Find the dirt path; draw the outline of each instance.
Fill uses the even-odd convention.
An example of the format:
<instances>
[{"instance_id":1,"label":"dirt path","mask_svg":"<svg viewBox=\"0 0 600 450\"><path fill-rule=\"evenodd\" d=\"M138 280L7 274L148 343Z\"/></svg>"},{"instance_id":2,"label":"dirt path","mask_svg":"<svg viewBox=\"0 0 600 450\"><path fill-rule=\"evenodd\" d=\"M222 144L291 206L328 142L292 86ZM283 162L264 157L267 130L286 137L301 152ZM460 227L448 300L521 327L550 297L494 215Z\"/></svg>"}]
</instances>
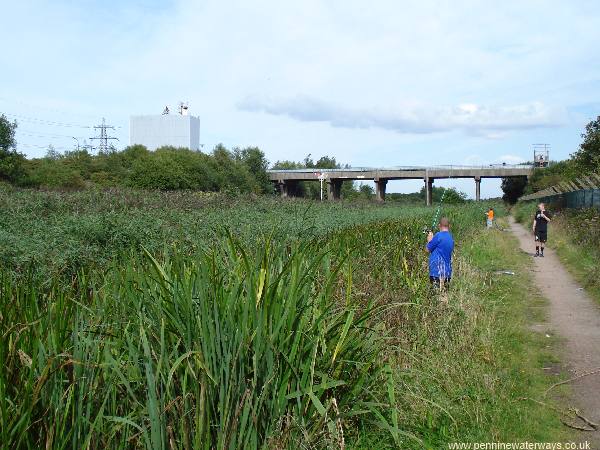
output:
<instances>
[{"instance_id":1,"label":"dirt path","mask_svg":"<svg viewBox=\"0 0 600 450\"><path fill-rule=\"evenodd\" d=\"M600 368L600 308L581 288L564 267L553 250L546 249L544 258L532 258L531 266L534 278L542 293L549 301L549 330L555 333L564 340L564 349L563 360L571 378ZM600 423L600 372L579 379L570 383L573 393L573 406L578 407L583 415L595 423ZM510 217L511 230L518 239L522 250L533 256L535 247L531 231L518 224ZM593 443L592 448L600 450L600 431L585 433L581 433L581 439ZM552 239L552 225L549 226L549 239Z\"/></svg>"}]
</instances>

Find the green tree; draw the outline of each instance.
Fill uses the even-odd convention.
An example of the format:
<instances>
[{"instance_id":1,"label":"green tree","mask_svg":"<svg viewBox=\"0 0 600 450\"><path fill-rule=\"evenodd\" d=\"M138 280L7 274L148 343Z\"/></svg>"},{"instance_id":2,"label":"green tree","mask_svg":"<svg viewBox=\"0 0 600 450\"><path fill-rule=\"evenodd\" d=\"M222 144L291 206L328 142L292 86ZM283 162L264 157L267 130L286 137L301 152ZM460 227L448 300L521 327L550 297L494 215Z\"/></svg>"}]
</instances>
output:
<instances>
[{"instance_id":1,"label":"green tree","mask_svg":"<svg viewBox=\"0 0 600 450\"><path fill-rule=\"evenodd\" d=\"M272 169L275 170L291 170L300 169L304 166L300 163L288 160L284 160L282 161L277 161L277 162L273 164Z\"/></svg>"},{"instance_id":2,"label":"green tree","mask_svg":"<svg viewBox=\"0 0 600 450\"><path fill-rule=\"evenodd\" d=\"M510 204L515 204L520 196L522 196L524 192L527 185L527 177L506 177L502 178L501 187L504 193L502 198L506 202Z\"/></svg>"},{"instance_id":3,"label":"green tree","mask_svg":"<svg viewBox=\"0 0 600 450\"><path fill-rule=\"evenodd\" d=\"M584 140L580 145L579 149L575 154L571 155L581 170L586 171L600 171L600 115L594 120L590 121L586 126L585 131L581 136Z\"/></svg>"},{"instance_id":4,"label":"green tree","mask_svg":"<svg viewBox=\"0 0 600 450\"><path fill-rule=\"evenodd\" d=\"M66 151L60 160L58 161L71 170L79 172L84 179L89 179L92 173L95 172L94 163L94 157L85 149L79 149L81 150ZM96 160L100 158L99 155Z\"/></svg>"},{"instance_id":5,"label":"green tree","mask_svg":"<svg viewBox=\"0 0 600 450\"><path fill-rule=\"evenodd\" d=\"M269 164L263 152L257 147L248 147L241 150L239 149L234 149L234 154L237 160L246 166L250 173L252 174L261 193L271 193L274 191L274 187L270 180L267 172Z\"/></svg>"},{"instance_id":6,"label":"green tree","mask_svg":"<svg viewBox=\"0 0 600 450\"><path fill-rule=\"evenodd\" d=\"M195 152L185 148L176 148L167 146L160 148L153 152L146 152L140 151L137 159L134 158L128 178L128 184L133 187L147 189L170 190L192 190L217 191L221 187L217 179L218 175L212 167L211 158L199 152Z\"/></svg>"},{"instance_id":7,"label":"green tree","mask_svg":"<svg viewBox=\"0 0 600 450\"><path fill-rule=\"evenodd\" d=\"M374 194L374 188L371 186L367 184L361 184L359 188L359 190L360 194L366 198L372 198Z\"/></svg>"},{"instance_id":8,"label":"green tree","mask_svg":"<svg viewBox=\"0 0 600 450\"><path fill-rule=\"evenodd\" d=\"M370 200L374 198L374 189L371 185L367 184L360 184L357 190L354 185L351 192L343 192L344 198L347 199L353 199ZM344 184L342 189L344 191Z\"/></svg>"},{"instance_id":9,"label":"green tree","mask_svg":"<svg viewBox=\"0 0 600 450\"><path fill-rule=\"evenodd\" d=\"M467 200L467 195L461 191L459 191L452 187L448 188L432 186L432 202L436 203L440 202L443 195L444 203L449 204L454 204L465 203ZM425 202L426 198L425 185L420 190L418 194L419 202ZM413 198L411 193L406 195L409 199Z\"/></svg>"},{"instance_id":10,"label":"green tree","mask_svg":"<svg viewBox=\"0 0 600 450\"><path fill-rule=\"evenodd\" d=\"M315 173L322 169L339 169L343 167L336 161L335 157L325 156L320 157L315 163L313 160L311 154L308 154L302 162L284 161L278 161L273 165L273 169L289 170L298 169L314 169ZM297 195L312 199L320 199L320 183L315 175L315 181L304 181L298 183ZM346 180L342 183L341 194L342 198L350 199L358 197L354 182L350 180Z\"/></svg>"},{"instance_id":11,"label":"green tree","mask_svg":"<svg viewBox=\"0 0 600 450\"><path fill-rule=\"evenodd\" d=\"M247 167L243 163L236 159L235 155L231 152L222 144L218 144L213 150L212 155L212 169L218 176L219 184L222 190L229 192L260 192L260 188Z\"/></svg>"},{"instance_id":12,"label":"green tree","mask_svg":"<svg viewBox=\"0 0 600 450\"><path fill-rule=\"evenodd\" d=\"M465 193L454 188L447 188L444 195L444 202L447 204L461 204L467 202L467 196ZM440 199L441 201L441 196Z\"/></svg>"},{"instance_id":13,"label":"green tree","mask_svg":"<svg viewBox=\"0 0 600 450\"><path fill-rule=\"evenodd\" d=\"M17 151L17 144L15 136L17 125L16 121L11 122L2 114L0 117L0 180L2 180L14 183L20 181L24 174L24 156Z\"/></svg>"},{"instance_id":14,"label":"green tree","mask_svg":"<svg viewBox=\"0 0 600 450\"><path fill-rule=\"evenodd\" d=\"M318 159L315 165L314 166L315 168L326 169L337 169L341 167L337 162L335 158L335 157L324 156Z\"/></svg>"},{"instance_id":15,"label":"green tree","mask_svg":"<svg viewBox=\"0 0 600 450\"><path fill-rule=\"evenodd\" d=\"M50 145L47 150L45 157L46 159L53 160L59 160L61 159L63 155L58 151L51 145Z\"/></svg>"}]
</instances>

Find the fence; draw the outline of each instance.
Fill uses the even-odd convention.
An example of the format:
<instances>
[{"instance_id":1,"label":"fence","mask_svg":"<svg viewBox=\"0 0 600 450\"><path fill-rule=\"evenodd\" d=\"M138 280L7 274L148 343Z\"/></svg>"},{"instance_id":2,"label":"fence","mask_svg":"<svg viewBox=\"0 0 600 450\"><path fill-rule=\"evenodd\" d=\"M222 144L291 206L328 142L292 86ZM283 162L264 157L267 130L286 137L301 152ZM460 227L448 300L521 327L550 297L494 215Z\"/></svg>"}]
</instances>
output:
<instances>
[{"instance_id":1,"label":"fence","mask_svg":"<svg viewBox=\"0 0 600 450\"><path fill-rule=\"evenodd\" d=\"M540 197L540 202L548 203L560 208L590 208L594 207L600 210L600 189L588 189L584 190L580 190L543 197Z\"/></svg>"},{"instance_id":2,"label":"fence","mask_svg":"<svg viewBox=\"0 0 600 450\"><path fill-rule=\"evenodd\" d=\"M528 200L538 200L541 202L552 204L559 208L590 208L594 207L600 210L600 175L596 174L592 174L588 176L579 178L573 181L565 182L559 184L535 193L523 196L519 200L527 201Z\"/></svg>"}]
</instances>

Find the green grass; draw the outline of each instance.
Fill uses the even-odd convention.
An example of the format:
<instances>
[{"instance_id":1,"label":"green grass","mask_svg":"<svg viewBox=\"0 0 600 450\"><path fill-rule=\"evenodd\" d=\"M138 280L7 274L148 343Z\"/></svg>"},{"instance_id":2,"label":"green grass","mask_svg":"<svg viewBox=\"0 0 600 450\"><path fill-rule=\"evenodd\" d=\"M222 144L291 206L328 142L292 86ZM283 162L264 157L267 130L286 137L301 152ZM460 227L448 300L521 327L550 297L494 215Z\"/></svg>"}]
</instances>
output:
<instances>
[{"instance_id":1,"label":"green grass","mask_svg":"<svg viewBox=\"0 0 600 450\"><path fill-rule=\"evenodd\" d=\"M186 448L324 447L345 438L350 443L356 430L367 424L380 428L389 442L399 442L408 435L389 403L395 400L394 380L386 345L396 327L386 319L394 304L431 302L422 268L424 261L422 228L431 221L432 208L401 209L373 205L325 204L267 199L228 200L219 196L198 202L194 193L168 195L113 191L63 194L18 191L4 196L24 234L17 236L15 223L4 223L8 237L25 246L43 244L41 229L58 254L68 247L89 259L72 258L68 279L59 264L44 266L18 271L9 263L2 268L0 300L3 368L0 374L1 441L27 448L95 445L108 448L142 447L157 448L175 443ZM458 234L466 235L479 219L478 205L467 208L447 208ZM158 222L164 224L160 233L122 239ZM201 218L207 226L193 226ZM392 294L392 303L383 301Z\"/></svg>"},{"instance_id":2,"label":"green grass","mask_svg":"<svg viewBox=\"0 0 600 450\"><path fill-rule=\"evenodd\" d=\"M547 375L543 369L550 363L558 362L555 349L544 333L531 331L532 324L545 321L546 300L539 296L528 270L529 258L518 250L518 241L508 233L495 230L491 233L483 233L480 239L475 239L467 253L473 266L484 271L487 281L482 300L491 309L492 315L486 329L489 336L492 365L498 372L494 399L504 406L493 411L494 421L499 424L493 435L497 440L514 441L558 441L567 435L554 412L520 398L541 399L548 385L555 382L554 375ZM514 276L495 273L504 270L516 272Z\"/></svg>"},{"instance_id":3,"label":"green grass","mask_svg":"<svg viewBox=\"0 0 600 450\"><path fill-rule=\"evenodd\" d=\"M526 330L530 302L539 302L525 289L524 257L514 252L514 242L499 230L484 230L483 209L476 204L444 208L457 241L455 275L447 306L429 289L422 228L431 222L432 208L381 207L371 204L329 204L256 198L230 199L191 193L171 194L113 191L66 194L17 191L3 193L2 202L15 213L15 224L3 221L4 241L14 239L17 251L4 257L0 272L0 440L7 447L47 448L341 448L439 448L451 441L525 439L552 440L561 436L556 417L521 397L537 398L548 382L539 365L551 358L542 339ZM15 267L15 261L30 258L44 237L56 246L53 253L42 247L39 265ZM517 269L515 278L493 274L499 268ZM57 263L49 257L68 250L74 255ZM87 239L100 233L105 236L87 245Z\"/></svg>"},{"instance_id":4,"label":"green grass","mask_svg":"<svg viewBox=\"0 0 600 450\"><path fill-rule=\"evenodd\" d=\"M600 268L598 263L600 256L600 251L587 247L582 247L571 241L567 230L557 225L552 231L557 234L553 241L549 246L557 251L558 255L569 271L581 285L596 301L600 303Z\"/></svg>"},{"instance_id":5,"label":"green grass","mask_svg":"<svg viewBox=\"0 0 600 450\"><path fill-rule=\"evenodd\" d=\"M181 252L192 254L210 245L225 226L241 241L249 244L262 242L268 235L281 241L320 236L344 227L389 219L423 217L423 226L430 224L432 214L427 207L407 207L395 205L379 206L373 203L323 203L298 199L283 202L276 198L248 196L238 197L198 192L152 192L121 189L93 190L69 192L19 190L0 186L0 265L11 270L18 276L32 272L47 282L58 275L68 279L83 267L93 267L97 270L105 270L115 258L127 259L129 250L141 251L142 247L154 254L176 245Z\"/></svg>"},{"instance_id":6,"label":"green grass","mask_svg":"<svg viewBox=\"0 0 600 450\"><path fill-rule=\"evenodd\" d=\"M401 448L445 448L448 442L539 441L561 441L568 436L551 406L543 408L532 400L542 400L553 406L552 400L543 399L543 392L556 380L554 375L547 375L543 368L557 363L553 340L530 330L530 324L543 320L545 303L536 293L526 270L527 258L519 252L514 238L498 230L472 231L468 241L458 242L455 283L448 296L448 305L443 305L435 298L414 307L406 307L405 320L397 331L398 341L395 348L394 365L400 369L395 374L398 420L406 430L420 438L422 442L404 441ZM382 448L379 436L366 432L358 441L357 448ZM500 270L516 271L516 276L496 274Z\"/></svg>"}]
</instances>

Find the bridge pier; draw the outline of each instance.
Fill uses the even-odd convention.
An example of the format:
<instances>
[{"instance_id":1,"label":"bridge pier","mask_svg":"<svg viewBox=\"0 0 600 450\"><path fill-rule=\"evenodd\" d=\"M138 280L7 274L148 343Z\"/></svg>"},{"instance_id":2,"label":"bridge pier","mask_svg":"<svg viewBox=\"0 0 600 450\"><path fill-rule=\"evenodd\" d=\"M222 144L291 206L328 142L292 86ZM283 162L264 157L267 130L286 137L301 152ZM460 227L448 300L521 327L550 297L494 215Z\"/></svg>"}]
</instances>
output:
<instances>
[{"instance_id":1,"label":"bridge pier","mask_svg":"<svg viewBox=\"0 0 600 450\"><path fill-rule=\"evenodd\" d=\"M432 205L432 194L434 178L426 177L424 180L425 184L426 202L427 207Z\"/></svg>"},{"instance_id":2,"label":"bridge pier","mask_svg":"<svg viewBox=\"0 0 600 450\"><path fill-rule=\"evenodd\" d=\"M420 179L425 182L426 201L427 205L432 205L432 196L434 179L462 178L467 179L474 179L476 186L475 198L481 201L480 183L482 178L531 177L534 168L530 166L502 166L477 167L473 166L444 166L422 167L390 168L373 169L369 168L344 168L327 170L328 182L328 198L334 201L341 198L342 183L346 180L375 181L377 189L376 194L377 200L382 201L385 197L386 181L393 180ZM299 194L300 182L309 181L319 181L317 169L313 168L297 170L268 170L269 178L278 189L282 197L294 196Z\"/></svg>"},{"instance_id":3,"label":"bridge pier","mask_svg":"<svg viewBox=\"0 0 600 450\"><path fill-rule=\"evenodd\" d=\"M343 181L342 179L330 179L327 181L328 189L328 200L330 201L341 200L341 189Z\"/></svg>"},{"instance_id":4,"label":"bridge pier","mask_svg":"<svg viewBox=\"0 0 600 450\"><path fill-rule=\"evenodd\" d=\"M292 197L297 195L298 187L298 181L292 180L278 180L277 185L279 191L282 198Z\"/></svg>"},{"instance_id":5,"label":"bridge pier","mask_svg":"<svg viewBox=\"0 0 600 450\"><path fill-rule=\"evenodd\" d=\"M375 182L376 190L376 201L381 202L385 200L386 187L388 180L386 179L375 179L374 182Z\"/></svg>"}]
</instances>

